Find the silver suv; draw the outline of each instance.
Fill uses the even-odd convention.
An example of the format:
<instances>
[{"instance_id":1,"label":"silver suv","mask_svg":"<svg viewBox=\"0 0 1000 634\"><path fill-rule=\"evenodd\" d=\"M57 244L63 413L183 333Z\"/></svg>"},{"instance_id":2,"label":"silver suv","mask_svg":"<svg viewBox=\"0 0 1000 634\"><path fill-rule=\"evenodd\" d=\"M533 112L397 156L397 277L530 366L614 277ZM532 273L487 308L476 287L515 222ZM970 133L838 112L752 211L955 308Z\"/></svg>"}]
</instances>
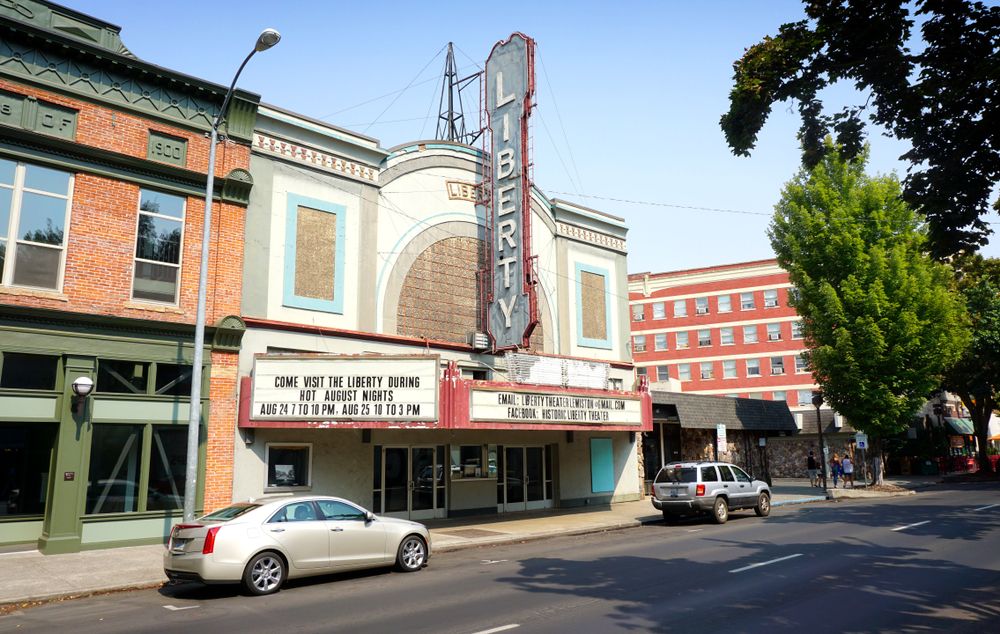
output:
<instances>
[{"instance_id":1,"label":"silver suv","mask_svg":"<svg viewBox=\"0 0 1000 634\"><path fill-rule=\"evenodd\" d=\"M730 510L753 508L757 515L763 517L769 515L771 494L769 486L764 482L753 478L739 467L728 463L696 461L670 463L661 468L654 480L652 504L655 508L662 511L665 520L669 523L681 515L693 513L708 513L717 524L726 523Z\"/></svg>"}]
</instances>

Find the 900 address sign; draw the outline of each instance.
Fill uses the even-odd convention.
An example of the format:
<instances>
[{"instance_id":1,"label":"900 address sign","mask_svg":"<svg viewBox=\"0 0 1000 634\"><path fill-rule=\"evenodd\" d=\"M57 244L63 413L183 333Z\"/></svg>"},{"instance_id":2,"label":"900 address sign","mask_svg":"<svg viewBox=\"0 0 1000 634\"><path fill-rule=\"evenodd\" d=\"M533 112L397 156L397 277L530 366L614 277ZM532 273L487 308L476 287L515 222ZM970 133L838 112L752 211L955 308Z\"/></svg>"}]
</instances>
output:
<instances>
[{"instance_id":1,"label":"900 address sign","mask_svg":"<svg viewBox=\"0 0 1000 634\"><path fill-rule=\"evenodd\" d=\"M262 357L255 359L251 420L352 421L356 420L401 421L436 421L438 396L438 357L346 357L324 356L294 357Z\"/></svg>"}]
</instances>

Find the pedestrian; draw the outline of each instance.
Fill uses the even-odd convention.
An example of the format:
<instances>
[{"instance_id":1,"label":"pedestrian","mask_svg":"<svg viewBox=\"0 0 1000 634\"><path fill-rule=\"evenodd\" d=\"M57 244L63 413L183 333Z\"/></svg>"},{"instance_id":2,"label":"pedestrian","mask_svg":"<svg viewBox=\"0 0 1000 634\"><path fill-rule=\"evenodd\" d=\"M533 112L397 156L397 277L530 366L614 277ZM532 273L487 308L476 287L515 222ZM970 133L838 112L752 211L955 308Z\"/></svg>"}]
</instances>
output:
<instances>
[{"instance_id":1,"label":"pedestrian","mask_svg":"<svg viewBox=\"0 0 1000 634\"><path fill-rule=\"evenodd\" d=\"M833 481L833 486L835 489L838 488L838 479L841 473L842 466L839 458L839 454L835 452L832 457L830 463L831 473Z\"/></svg>"},{"instance_id":2,"label":"pedestrian","mask_svg":"<svg viewBox=\"0 0 1000 634\"><path fill-rule=\"evenodd\" d=\"M845 455L841 462L841 467L843 471L843 475L845 488L847 488L848 483L850 483L851 488L854 488L854 476L853 478L854 469L853 462L848 454Z\"/></svg>"},{"instance_id":3,"label":"pedestrian","mask_svg":"<svg viewBox=\"0 0 1000 634\"><path fill-rule=\"evenodd\" d=\"M814 453L811 449L808 453L807 462L807 471L810 481L810 486L815 487L819 486L818 471L818 464Z\"/></svg>"}]
</instances>

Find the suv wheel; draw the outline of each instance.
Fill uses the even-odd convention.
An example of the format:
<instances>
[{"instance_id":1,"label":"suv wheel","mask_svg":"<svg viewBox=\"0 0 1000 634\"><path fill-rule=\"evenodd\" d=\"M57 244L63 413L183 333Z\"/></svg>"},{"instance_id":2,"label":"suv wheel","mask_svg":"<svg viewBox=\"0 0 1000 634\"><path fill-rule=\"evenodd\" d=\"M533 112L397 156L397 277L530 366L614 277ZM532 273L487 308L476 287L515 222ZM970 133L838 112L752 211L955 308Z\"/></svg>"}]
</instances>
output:
<instances>
[{"instance_id":1,"label":"suv wheel","mask_svg":"<svg viewBox=\"0 0 1000 634\"><path fill-rule=\"evenodd\" d=\"M712 517L715 523L720 524L724 524L728 518L729 508L727 502L724 498L720 497L715 500L712 512Z\"/></svg>"},{"instance_id":2,"label":"suv wheel","mask_svg":"<svg viewBox=\"0 0 1000 634\"><path fill-rule=\"evenodd\" d=\"M679 516L678 514L667 510L663 510L662 513L665 524L670 525L677 523Z\"/></svg>"},{"instance_id":3,"label":"suv wheel","mask_svg":"<svg viewBox=\"0 0 1000 634\"><path fill-rule=\"evenodd\" d=\"M754 508L756 515L760 517L766 517L769 515L771 507L769 495L763 492L759 495L757 504Z\"/></svg>"}]
</instances>

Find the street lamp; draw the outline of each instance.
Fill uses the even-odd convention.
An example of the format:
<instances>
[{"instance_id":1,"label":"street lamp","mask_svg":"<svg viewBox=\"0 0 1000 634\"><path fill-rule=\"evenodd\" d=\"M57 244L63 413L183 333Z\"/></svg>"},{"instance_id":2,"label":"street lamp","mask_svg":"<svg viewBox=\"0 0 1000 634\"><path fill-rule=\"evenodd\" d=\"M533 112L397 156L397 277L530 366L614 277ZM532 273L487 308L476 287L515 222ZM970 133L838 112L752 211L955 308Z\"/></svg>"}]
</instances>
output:
<instances>
[{"instance_id":1,"label":"street lamp","mask_svg":"<svg viewBox=\"0 0 1000 634\"><path fill-rule=\"evenodd\" d=\"M201 414L201 389L208 268L215 161L219 127L225 114L240 74L253 55L266 50L278 43L281 37L278 31L268 28L261 32L252 51L248 54L238 69L224 98L222 105L211 126L209 155L204 206L202 247L199 277L190 403L183 516L185 522L194 521L198 460L199 429Z\"/></svg>"},{"instance_id":2,"label":"street lamp","mask_svg":"<svg viewBox=\"0 0 1000 634\"><path fill-rule=\"evenodd\" d=\"M821 460L821 471L824 493L827 494L827 484L826 473L827 459L820 412L820 408L823 403L823 392L818 390L812 392L812 402L816 409L816 416L819 439Z\"/></svg>"}]
</instances>

